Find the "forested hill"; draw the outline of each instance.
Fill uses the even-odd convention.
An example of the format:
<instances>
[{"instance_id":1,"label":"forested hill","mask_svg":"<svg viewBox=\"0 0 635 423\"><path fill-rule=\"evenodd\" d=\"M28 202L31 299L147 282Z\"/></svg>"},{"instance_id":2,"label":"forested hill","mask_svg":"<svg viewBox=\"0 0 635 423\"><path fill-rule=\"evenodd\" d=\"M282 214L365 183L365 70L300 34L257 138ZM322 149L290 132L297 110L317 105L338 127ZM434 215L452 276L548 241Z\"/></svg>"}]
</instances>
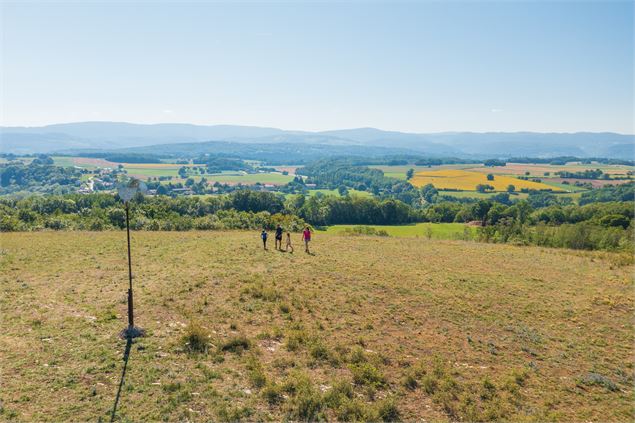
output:
<instances>
[{"instance_id":1,"label":"forested hill","mask_svg":"<svg viewBox=\"0 0 635 423\"><path fill-rule=\"evenodd\" d=\"M378 147L414 151L434 156L491 157L529 156L534 157L550 157L566 155L589 157L630 158L635 152L635 136L608 132L596 133L571 133L499 132L483 133L461 132L427 133L409 133L368 128L361 128L318 132L298 131L246 126L222 125L161 124L147 125L113 122L82 122L37 127L0 127L0 152L26 153L59 151L71 149L113 149L167 145L173 151L177 151L175 144L181 145L211 141L219 141L230 143L332 146L335 152L340 146L355 146L365 148Z\"/></svg>"},{"instance_id":2,"label":"forested hill","mask_svg":"<svg viewBox=\"0 0 635 423\"><path fill-rule=\"evenodd\" d=\"M405 155L414 156L416 151L400 148L372 147L353 145L298 144L276 143L241 143L217 141L207 142L157 145L145 147L136 147L116 150L112 153L127 154L156 155L166 157L192 157L207 154L229 157L239 157L245 160L260 160L272 165L279 164L301 164L310 162L318 158L323 158L345 156L368 157L374 158L395 155ZM83 155L89 152L80 150L75 152ZM93 151L93 155L101 153Z\"/></svg>"}]
</instances>

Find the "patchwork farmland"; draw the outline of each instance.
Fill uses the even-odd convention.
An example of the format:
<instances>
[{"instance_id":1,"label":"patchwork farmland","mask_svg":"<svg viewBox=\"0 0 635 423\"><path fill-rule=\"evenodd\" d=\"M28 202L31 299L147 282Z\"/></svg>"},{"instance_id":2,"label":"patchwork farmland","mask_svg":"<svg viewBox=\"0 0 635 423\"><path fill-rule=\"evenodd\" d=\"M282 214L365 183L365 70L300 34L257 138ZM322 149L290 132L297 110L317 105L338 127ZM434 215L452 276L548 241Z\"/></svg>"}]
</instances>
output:
<instances>
[{"instance_id":1,"label":"patchwork farmland","mask_svg":"<svg viewBox=\"0 0 635 423\"><path fill-rule=\"evenodd\" d=\"M438 189L470 191L475 191L477 185L489 185L494 187L494 191L506 191L509 185L513 185L518 192L523 189L542 190L565 191L561 188L552 186L543 183L520 179L509 176L500 175L496 175L490 180L485 173L469 171L458 169L441 169L443 170L424 171L415 174L411 181L414 186L421 187L428 184L432 184Z\"/></svg>"}]
</instances>

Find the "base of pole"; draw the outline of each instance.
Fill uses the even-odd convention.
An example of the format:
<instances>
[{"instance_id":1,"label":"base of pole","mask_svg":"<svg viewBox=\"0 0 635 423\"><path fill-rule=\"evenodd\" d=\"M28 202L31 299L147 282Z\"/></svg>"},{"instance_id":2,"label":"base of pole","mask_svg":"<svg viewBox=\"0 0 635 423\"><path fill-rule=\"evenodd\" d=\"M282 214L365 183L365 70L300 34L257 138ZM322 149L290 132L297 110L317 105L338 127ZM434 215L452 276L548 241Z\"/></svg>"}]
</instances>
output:
<instances>
[{"instance_id":1,"label":"base of pole","mask_svg":"<svg viewBox=\"0 0 635 423\"><path fill-rule=\"evenodd\" d=\"M145 330L141 328L132 326L130 326L120 332L119 336L123 339L129 339L146 336L145 335Z\"/></svg>"}]
</instances>

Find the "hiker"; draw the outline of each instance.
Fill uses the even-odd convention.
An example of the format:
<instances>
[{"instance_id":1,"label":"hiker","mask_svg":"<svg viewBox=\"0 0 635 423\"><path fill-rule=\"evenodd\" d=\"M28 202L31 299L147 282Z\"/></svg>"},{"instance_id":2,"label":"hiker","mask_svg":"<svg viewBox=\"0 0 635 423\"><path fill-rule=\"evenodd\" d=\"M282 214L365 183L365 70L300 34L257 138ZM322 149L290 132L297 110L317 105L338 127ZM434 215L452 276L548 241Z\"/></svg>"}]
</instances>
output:
<instances>
[{"instance_id":1,"label":"hiker","mask_svg":"<svg viewBox=\"0 0 635 423\"><path fill-rule=\"evenodd\" d=\"M287 231L286 234L286 240L285 253L290 247L291 251L289 252L293 253L294 251L294 249L291 243L291 235L289 231Z\"/></svg>"},{"instance_id":2,"label":"hiker","mask_svg":"<svg viewBox=\"0 0 635 423\"><path fill-rule=\"evenodd\" d=\"M303 240L305 244L305 252L309 254L310 254L309 247L309 243L311 240L311 232L308 226L306 226L303 232L302 237Z\"/></svg>"},{"instance_id":3,"label":"hiker","mask_svg":"<svg viewBox=\"0 0 635 423\"><path fill-rule=\"evenodd\" d=\"M282 249L282 245L283 231L282 227L278 224L276 228L275 237L275 249L281 251Z\"/></svg>"},{"instance_id":4,"label":"hiker","mask_svg":"<svg viewBox=\"0 0 635 423\"><path fill-rule=\"evenodd\" d=\"M263 228L262 232L261 233L261 238L263 242L263 246L264 250L267 250L267 248L266 246L268 234L267 235L266 229Z\"/></svg>"}]
</instances>

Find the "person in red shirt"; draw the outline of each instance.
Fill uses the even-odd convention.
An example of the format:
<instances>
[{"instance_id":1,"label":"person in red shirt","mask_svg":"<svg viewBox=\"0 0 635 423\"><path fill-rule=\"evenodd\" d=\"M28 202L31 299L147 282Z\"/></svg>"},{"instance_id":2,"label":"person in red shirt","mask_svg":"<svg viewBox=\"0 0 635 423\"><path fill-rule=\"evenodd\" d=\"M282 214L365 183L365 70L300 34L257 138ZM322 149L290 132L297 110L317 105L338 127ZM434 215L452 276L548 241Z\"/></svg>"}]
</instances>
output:
<instances>
[{"instance_id":1,"label":"person in red shirt","mask_svg":"<svg viewBox=\"0 0 635 423\"><path fill-rule=\"evenodd\" d=\"M310 254L309 247L309 243L311 240L311 232L309 227L307 225L304 230L302 236L302 238L305 244L305 252Z\"/></svg>"}]
</instances>

